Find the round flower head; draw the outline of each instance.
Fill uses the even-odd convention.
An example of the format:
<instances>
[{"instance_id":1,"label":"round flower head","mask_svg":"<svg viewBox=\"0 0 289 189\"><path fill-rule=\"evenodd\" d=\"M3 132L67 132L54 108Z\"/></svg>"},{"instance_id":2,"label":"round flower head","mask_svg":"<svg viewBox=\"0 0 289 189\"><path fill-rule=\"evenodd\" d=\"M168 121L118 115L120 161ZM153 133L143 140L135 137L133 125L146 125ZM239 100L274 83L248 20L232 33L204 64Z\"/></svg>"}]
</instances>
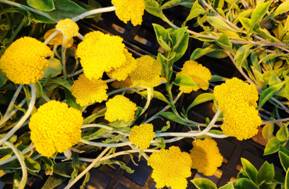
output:
<instances>
[{"instance_id":1,"label":"round flower head","mask_svg":"<svg viewBox=\"0 0 289 189\"><path fill-rule=\"evenodd\" d=\"M81 127L83 120L81 112L73 108L70 108L64 103L52 100L43 105L32 115L30 120L29 127L31 131L31 139L36 149L41 155L49 157L53 156L56 152L64 152L70 148L74 145L78 143L81 137Z\"/></svg>"},{"instance_id":2,"label":"round flower head","mask_svg":"<svg viewBox=\"0 0 289 189\"><path fill-rule=\"evenodd\" d=\"M155 87L161 84L162 80L161 76L160 78L162 68L159 62L158 62L153 58L150 56L146 55L137 59L137 68L130 74L130 78L132 82L132 86L134 87L138 87L149 88Z\"/></svg>"},{"instance_id":3,"label":"round flower head","mask_svg":"<svg viewBox=\"0 0 289 189\"><path fill-rule=\"evenodd\" d=\"M203 140L201 139L196 139L193 143L193 148L191 151L192 164L192 168L199 170L197 171L207 176L212 176L217 170L217 168L221 166L223 159L223 158L219 151L217 144L214 139L207 138Z\"/></svg>"},{"instance_id":4,"label":"round flower head","mask_svg":"<svg viewBox=\"0 0 289 189\"><path fill-rule=\"evenodd\" d=\"M58 33L55 37L48 42L49 45L58 45L56 46L62 45L67 48L68 48L72 47L73 43L73 38L65 40L63 39L63 35L60 33ZM47 40L49 36L50 37L56 30L57 29L51 29L47 31L44 35L44 39Z\"/></svg>"},{"instance_id":5,"label":"round flower head","mask_svg":"<svg viewBox=\"0 0 289 189\"><path fill-rule=\"evenodd\" d=\"M2 56L0 60L0 68L6 75L10 80L17 84L30 84L35 83L43 77L45 68L47 68L49 61L46 59L53 54L51 50L43 43L33 38L29 37L24 37L19 39L18 39L9 46L6 50Z\"/></svg>"},{"instance_id":6,"label":"round flower head","mask_svg":"<svg viewBox=\"0 0 289 189\"><path fill-rule=\"evenodd\" d=\"M237 103L246 103L255 107L257 106L256 102L258 99L258 92L256 86L252 84L249 84L237 78L234 78L226 80L226 82L214 88L214 95L218 104L218 106L222 111L226 111L226 109L232 110L231 109L230 107Z\"/></svg>"},{"instance_id":7,"label":"round flower head","mask_svg":"<svg viewBox=\"0 0 289 189\"><path fill-rule=\"evenodd\" d=\"M81 75L73 84L71 89L72 93L76 99L76 101L79 105L84 106L90 105L97 102L99 103L107 99L108 97L106 91L108 87L105 81L101 80L91 80L87 79L84 75Z\"/></svg>"},{"instance_id":8,"label":"round flower head","mask_svg":"<svg viewBox=\"0 0 289 189\"><path fill-rule=\"evenodd\" d=\"M73 20L69 19L61 19L63 20L59 20L55 27L57 31L60 31L64 37L64 40L69 40L73 38L74 37L78 36L79 32L79 28L78 26Z\"/></svg>"},{"instance_id":9,"label":"round flower head","mask_svg":"<svg viewBox=\"0 0 289 189\"><path fill-rule=\"evenodd\" d=\"M258 112L254 107L244 103L236 103L235 105L230 107L230 111L228 110L224 112L224 120L222 125L221 128L222 129L224 134L229 136L233 136L237 138L239 140L243 140L248 139L254 136L258 133L258 127L261 125L262 121L258 114Z\"/></svg>"},{"instance_id":10,"label":"round flower head","mask_svg":"<svg viewBox=\"0 0 289 189\"><path fill-rule=\"evenodd\" d=\"M83 40L78 46L76 51L76 55L80 58L80 62L83 68L85 76L89 79L97 79L101 78L104 72L109 72L114 69L118 68L126 63L125 48L121 38L117 36L112 36L96 31L89 33L85 35Z\"/></svg>"},{"instance_id":11,"label":"round flower head","mask_svg":"<svg viewBox=\"0 0 289 189\"><path fill-rule=\"evenodd\" d=\"M157 152L154 152L148 159L148 163L152 168L153 169L152 173L152 177L156 183L156 187L158 188L169 187L173 189L186 189L187 185L187 181L186 179L191 176L191 171L192 161L189 154L185 152L181 152L181 151L178 147L174 146L173 146L168 149L169 150L163 149Z\"/></svg>"},{"instance_id":12,"label":"round flower head","mask_svg":"<svg viewBox=\"0 0 289 189\"><path fill-rule=\"evenodd\" d=\"M125 64L124 64L120 67L116 69L115 69L108 73L109 77L116 80L120 81L124 81L128 76L131 72L135 70L137 65L136 66L136 61L132 55L126 50L125 49L126 60Z\"/></svg>"},{"instance_id":13,"label":"round flower head","mask_svg":"<svg viewBox=\"0 0 289 189\"><path fill-rule=\"evenodd\" d=\"M135 116L135 112L137 109L137 107L135 103L134 103L124 96L120 95L117 95L107 101L106 103L106 107L107 109L105 115L105 119L111 122L117 121L121 121L128 122L133 121Z\"/></svg>"},{"instance_id":14,"label":"round flower head","mask_svg":"<svg viewBox=\"0 0 289 189\"><path fill-rule=\"evenodd\" d=\"M182 69L178 74L178 75L182 75L191 79L195 82L196 86L180 86L179 90L185 93L191 93L192 91L196 91L200 89L207 90L209 86L209 81L211 78L211 74L209 69L194 61L190 60L185 62Z\"/></svg>"},{"instance_id":15,"label":"round flower head","mask_svg":"<svg viewBox=\"0 0 289 189\"><path fill-rule=\"evenodd\" d=\"M121 20L125 23L127 23L128 21L132 21L131 22L134 26L139 25L142 23L142 18L144 14L145 4L144 0L112 0L112 4L114 5L116 14L120 20Z\"/></svg>"},{"instance_id":16,"label":"round flower head","mask_svg":"<svg viewBox=\"0 0 289 189\"><path fill-rule=\"evenodd\" d=\"M138 126L135 126L131 129L129 137L129 141L140 149L143 150L143 149L147 149L150 145L150 144L153 139L155 135L154 131L153 130L153 125L151 124L142 124Z\"/></svg>"}]
</instances>

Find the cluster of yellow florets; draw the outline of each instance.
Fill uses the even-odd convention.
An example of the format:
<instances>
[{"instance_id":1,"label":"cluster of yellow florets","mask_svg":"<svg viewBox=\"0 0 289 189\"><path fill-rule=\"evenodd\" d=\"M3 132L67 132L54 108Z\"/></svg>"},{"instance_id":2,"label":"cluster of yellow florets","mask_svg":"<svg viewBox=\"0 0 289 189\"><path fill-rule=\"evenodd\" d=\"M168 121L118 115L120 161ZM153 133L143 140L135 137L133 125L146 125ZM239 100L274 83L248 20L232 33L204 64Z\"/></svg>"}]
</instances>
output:
<instances>
[{"instance_id":1,"label":"cluster of yellow florets","mask_svg":"<svg viewBox=\"0 0 289 189\"><path fill-rule=\"evenodd\" d=\"M0 68L6 75L10 80L17 84L30 84L35 83L43 77L45 68L47 68L49 62L48 58L53 55L52 51L45 44L41 42L36 39L29 37L24 37L18 39L9 46L6 50L2 56L0 60Z\"/></svg>"},{"instance_id":2,"label":"cluster of yellow florets","mask_svg":"<svg viewBox=\"0 0 289 189\"><path fill-rule=\"evenodd\" d=\"M63 19L57 22L56 27L55 27L57 31L61 32L61 33L63 36L65 41L70 40L74 37L78 36L79 34L79 28L78 26L73 20L69 19Z\"/></svg>"},{"instance_id":3,"label":"cluster of yellow florets","mask_svg":"<svg viewBox=\"0 0 289 189\"><path fill-rule=\"evenodd\" d=\"M33 114L30 120L29 127L31 131L31 139L36 149L41 155L49 157L53 156L57 152L64 152L74 145L78 143L81 137L81 127L83 120L81 112L73 108L70 108L64 103L52 100L45 104L40 107L37 112Z\"/></svg>"},{"instance_id":4,"label":"cluster of yellow florets","mask_svg":"<svg viewBox=\"0 0 289 189\"><path fill-rule=\"evenodd\" d=\"M106 107L107 109L105 115L105 119L111 122L118 121L130 122L134 120L135 116L135 113L137 109L137 105L124 96L120 95L117 95L107 101L106 103Z\"/></svg>"},{"instance_id":5,"label":"cluster of yellow florets","mask_svg":"<svg viewBox=\"0 0 289 189\"><path fill-rule=\"evenodd\" d=\"M219 109L223 111L224 117L224 121L221 127L224 133L229 136L233 136L240 140L248 139L252 137L257 134L258 128L261 124L261 120L256 109L258 97L258 92L255 86L251 84L248 84L237 78L227 80L224 84L215 87L214 91L214 95L218 104Z\"/></svg>"},{"instance_id":6,"label":"cluster of yellow florets","mask_svg":"<svg viewBox=\"0 0 289 189\"><path fill-rule=\"evenodd\" d=\"M209 138L205 138L204 140L200 139L196 139L193 143L193 148L191 151L192 164L192 168L196 169L201 173L207 176L212 176L217 170L217 168L221 166L223 159L223 158L219 151L217 144L214 140Z\"/></svg>"},{"instance_id":7,"label":"cluster of yellow florets","mask_svg":"<svg viewBox=\"0 0 289 189\"><path fill-rule=\"evenodd\" d=\"M150 145L150 144L153 139L155 135L154 131L153 130L153 125L151 124L142 124L138 126L135 126L131 129L129 137L129 141L140 149L143 150L143 149L147 149Z\"/></svg>"},{"instance_id":8,"label":"cluster of yellow florets","mask_svg":"<svg viewBox=\"0 0 289 189\"><path fill-rule=\"evenodd\" d=\"M79 105L84 106L90 105L97 102L99 103L107 99L108 97L106 93L106 91L108 87L105 81L101 80L91 80L87 79L84 75L80 75L82 76L79 76L78 80L76 80L72 86L71 90L76 99L76 101Z\"/></svg>"},{"instance_id":9,"label":"cluster of yellow florets","mask_svg":"<svg viewBox=\"0 0 289 189\"><path fill-rule=\"evenodd\" d=\"M145 3L144 0L112 0L112 4L114 5L116 14L120 20L121 20L126 23L130 20L133 25L139 25L142 23L142 19L144 12L145 7Z\"/></svg>"},{"instance_id":10,"label":"cluster of yellow florets","mask_svg":"<svg viewBox=\"0 0 289 189\"><path fill-rule=\"evenodd\" d=\"M191 171L192 161L189 154L185 152L181 152L181 150L177 147L173 146L168 149L161 149L160 151L156 152L155 152L150 156L148 160L148 164L152 167L153 171L152 172L152 177L156 183L156 187L158 188L169 187L173 189L185 189L187 186L187 181L186 179L191 176Z\"/></svg>"},{"instance_id":11,"label":"cluster of yellow florets","mask_svg":"<svg viewBox=\"0 0 289 189\"><path fill-rule=\"evenodd\" d=\"M178 75L182 75L188 77L193 80L196 85L194 86L180 86L179 90L185 93L191 93L192 91L196 91L200 89L207 90L209 86L209 80L211 79L211 75L210 70L198 63L192 60L190 60L185 62L182 69L178 74Z\"/></svg>"}]
</instances>

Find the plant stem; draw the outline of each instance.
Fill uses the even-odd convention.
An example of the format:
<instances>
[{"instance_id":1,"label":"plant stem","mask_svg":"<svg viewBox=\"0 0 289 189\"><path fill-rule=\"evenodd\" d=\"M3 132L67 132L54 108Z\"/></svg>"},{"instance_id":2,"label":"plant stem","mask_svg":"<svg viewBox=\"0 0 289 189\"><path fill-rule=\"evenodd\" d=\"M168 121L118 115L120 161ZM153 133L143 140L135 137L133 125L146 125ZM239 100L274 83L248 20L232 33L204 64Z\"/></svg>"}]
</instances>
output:
<instances>
[{"instance_id":1,"label":"plant stem","mask_svg":"<svg viewBox=\"0 0 289 189\"><path fill-rule=\"evenodd\" d=\"M112 144L107 144L100 142L92 142L87 140L81 139L81 141L79 142L89 145L99 147L107 147L114 148L128 146L132 144L129 142L116 143Z\"/></svg>"},{"instance_id":2,"label":"plant stem","mask_svg":"<svg viewBox=\"0 0 289 189\"><path fill-rule=\"evenodd\" d=\"M114 130L113 128L106 125L98 124L86 124L88 125L84 125L82 126L83 130L85 128L93 128L97 127L95 128L100 128L108 130L114 133L116 133L120 134L124 136L128 136L129 135L123 132Z\"/></svg>"},{"instance_id":3,"label":"plant stem","mask_svg":"<svg viewBox=\"0 0 289 189\"><path fill-rule=\"evenodd\" d=\"M114 6L110 6L110 7L99 8L88 11L81 14L71 19L74 20L76 22L80 20L89 16L90 16L98 14L107 12L111 12L115 11L115 7Z\"/></svg>"},{"instance_id":4,"label":"plant stem","mask_svg":"<svg viewBox=\"0 0 289 189\"><path fill-rule=\"evenodd\" d=\"M147 93L147 96L146 103L142 111L139 116L140 116L144 113L145 113L148 108L153 97L153 92L154 92L153 88L148 88L146 89Z\"/></svg>"},{"instance_id":5,"label":"plant stem","mask_svg":"<svg viewBox=\"0 0 289 189\"><path fill-rule=\"evenodd\" d=\"M16 100L20 93L23 86L24 85L19 85L14 94L9 104L5 113L3 117L4 117L3 119L9 114L15 104Z\"/></svg>"},{"instance_id":6,"label":"plant stem","mask_svg":"<svg viewBox=\"0 0 289 189\"><path fill-rule=\"evenodd\" d=\"M18 110L19 109L16 109L14 110L7 115L8 116L3 116L3 117L0 121L0 129L1 127L5 122L6 124L6 120L7 121L14 115L15 115ZM20 102L21 103L16 106L21 107L25 104L26 100L27 99L24 99Z\"/></svg>"}]
</instances>

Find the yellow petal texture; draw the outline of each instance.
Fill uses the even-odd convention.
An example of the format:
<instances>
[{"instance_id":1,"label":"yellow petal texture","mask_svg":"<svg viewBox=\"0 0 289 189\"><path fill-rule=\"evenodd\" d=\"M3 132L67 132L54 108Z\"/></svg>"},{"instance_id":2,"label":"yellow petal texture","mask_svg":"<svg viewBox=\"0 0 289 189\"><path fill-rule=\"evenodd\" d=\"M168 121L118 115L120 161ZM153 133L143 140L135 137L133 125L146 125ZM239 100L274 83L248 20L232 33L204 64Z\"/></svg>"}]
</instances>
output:
<instances>
[{"instance_id":1,"label":"yellow petal texture","mask_svg":"<svg viewBox=\"0 0 289 189\"><path fill-rule=\"evenodd\" d=\"M49 47L44 44L36 39L29 37L22 37L13 42L6 50L2 56L0 60L0 68L6 75L10 80L17 84L31 84L35 83L43 77L45 68L47 68L49 61L46 59L53 54Z\"/></svg>"},{"instance_id":2,"label":"yellow petal texture","mask_svg":"<svg viewBox=\"0 0 289 189\"><path fill-rule=\"evenodd\" d=\"M187 181L186 179L191 176L191 171L192 161L189 154L180 150L179 147L173 146L168 149L161 149L160 151L152 153L152 154L148 159L148 163L152 168L153 169L152 173L152 177L156 183L156 187L158 188L169 187L173 189L186 189L187 185Z\"/></svg>"},{"instance_id":3,"label":"yellow petal texture","mask_svg":"<svg viewBox=\"0 0 289 189\"><path fill-rule=\"evenodd\" d=\"M135 58L126 50L125 49L126 60L125 64L124 64L120 67L115 69L108 73L109 77L118 81L124 81L128 76L131 72L135 70L137 66Z\"/></svg>"},{"instance_id":4,"label":"yellow petal texture","mask_svg":"<svg viewBox=\"0 0 289 189\"><path fill-rule=\"evenodd\" d=\"M99 103L107 99L108 97L106 92L108 87L105 81L101 80L91 80L87 79L83 74L73 83L71 90L73 95L76 99L76 101L79 105L84 106L90 105L97 102Z\"/></svg>"},{"instance_id":5,"label":"yellow petal texture","mask_svg":"<svg viewBox=\"0 0 289 189\"><path fill-rule=\"evenodd\" d=\"M31 131L31 139L37 151L42 155L48 157L52 157L55 153L60 152L64 152L70 148L74 145L78 143L81 137L81 126L83 122L82 113L78 110L73 108L69 108L67 104L53 100L43 105L32 115L30 120L29 127Z\"/></svg>"},{"instance_id":6,"label":"yellow petal texture","mask_svg":"<svg viewBox=\"0 0 289 189\"><path fill-rule=\"evenodd\" d=\"M157 86L160 85L163 80L160 75L161 75L162 67L161 69L161 64L155 60L155 59L150 56L146 55L143 56L137 59L137 67L130 75L131 83L132 81L132 86L135 87L152 88Z\"/></svg>"},{"instance_id":7,"label":"yellow petal texture","mask_svg":"<svg viewBox=\"0 0 289 189\"><path fill-rule=\"evenodd\" d=\"M193 143L193 149L192 149L190 154L192 159L192 168L197 169L197 171L207 176L212 176L222 164L223 158L219 151L217 144L214 139L208 138L203 139L205 140L200 139L196 139Z\"/></svg>"},{"instance_id":8,"label":"yellow petal texture","mask_svg":"<svg viewBox=\"0 0 289 189\"><path fill-rule=\"evenodd\" d=\"M151 124L142 124L138 126L135 126L131 129L129 137L129 141L140 149L143 150L143 149L147 149L150 145L150 144L153 139L155 135L154 131L153 130L153 125Z\"/></svg>"},{"instance_id":9,"label":"yellow petal texture","mask_svg":"<svg viewBox=\"0 0 289 189\"><path fill-rule=\"evenodd\" d=\"M181 91L184 93L191 93L192 91L196 91L200 89L207 90L209 86L209 80L212 78L211 73L209 69L196 62L192 60L190 60L185 62L182 69L178 74L179 75L183 75L190 78L191 79L196 83L196 86L180 86L179 89Z\"/></svg>"},{"instance_id":10,"label":"yellow petal texture","mask_svg":"<svg viewBox=\"0 0 289 189\"><path fill-rule=\"evenodd\" d=\"M58 23L57 23L55 28L63 34L65 40L69 40L73 38L74 37L78 36L79 32L79 28L78 26L73 20L69 19L61 19L63 20L59 20Z\"/></svg>"},{"instance_id":11,"label":"yellow petal texture","mask_svg":"<svg viewBox=\"0 0 289 189\"><path fill-rule=\"evenodd\" d=\"M142 18L144 14L145 4L144 0L112 0L112 4L114 5L116 14L120 20L121 20L125 23L127 23L128 21L132 21L131 22L134 26L139 25L142 23Z\"/></svg>"},{"instance_id":12,"label":"yellow petal texture","mask_svg":"<svg viewBox=\"0 0 289 189\"><path fill-rule=\"evenodd\" d=\"M105 119L111 122L117 121L121 121L128 122L133 121L135 116L135 112L137 109L137 107L135 103L134 103L124 96L120 95L117 95L107 101L106 103L106 107L107 109L105 115Z\"/></svg>"},{"instance_id":13,"label":"yellow petal texture","mask_svg":"<svg viewBox=\"0 0 289 189\"><path fill-rule=\"evenodd\" d=\"M94 79L96 80L101 78L104 72L109 72L114 69L118 68L126 63L125 48L121 38L117 36L113 36L106 34L104 34L98 31L94 31L85 35L83 40L78 46L76 51L76 55L80 58L80 62L83 68L84 73L87 78L91 80Z\"/></svg>"}]
</instances>

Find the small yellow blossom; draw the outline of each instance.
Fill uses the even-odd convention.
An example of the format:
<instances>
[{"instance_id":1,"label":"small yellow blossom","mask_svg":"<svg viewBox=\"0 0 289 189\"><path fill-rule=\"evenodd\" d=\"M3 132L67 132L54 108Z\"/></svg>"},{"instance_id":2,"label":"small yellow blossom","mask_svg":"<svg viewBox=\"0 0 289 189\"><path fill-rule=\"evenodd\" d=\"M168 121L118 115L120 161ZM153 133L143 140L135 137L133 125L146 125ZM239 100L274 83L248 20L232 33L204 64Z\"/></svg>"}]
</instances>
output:
<instances>
[{"instance_id":1,"label":"small yellow blossom","mask_svg":"<svg viewBox=\"0 0 289 189\"><path fill-rule=\"evenodd\" d=\"M121 38L117 36L113 36L106 34L104 34L98 31L94 31L85 35L83 40L78 46L76 51L76 55L80 58L80 62L83 68L85 76L89 79L96 79L96 80L101 78L104 72L109 72L114 69L121 67L126 61L125 51L125 47L123 43Z\"/></svg>"},{"instance_id":2,"label":"small yellow blossom","mask_svg":"<svg viewBox=\"0 0 289 189\"><path fill-rule=\"evenodd\" d=\"M137 59L137 68L130 74L130 78L132 82L132 86L134 87L151 88L155 87L159 85L160 85L163 80L164 79L160 77L162 68L160 63L158 62L153 58L150 56L146 55Z\"/></svg>"},{"instance_id":3,"label":"small yellow blossom","mask_svg":"<svg viewBox=\"0 0 289 189\"><path fill-rule=\"evenodd\" d=\"M161 151L155 152L149 157L148 161L148 165L150 165L153 169L152 173L152 177L156 183L156 188L170 187L173 189L186 189L187 187L187 181L186 179L191 176L191 171L192 161L189 154L185 152L181 152L181 151L178 147L174 146L173 146L168 149L169 150L163 149L159 150Z\"/></svg>"},{"instance_id":4,"label":"small yellow blossom","mask_svg":"<svg viewBox=\"0 0 289 189\"><path fill-rule=\"evenodd\" d=\"M140 149L143 150L148 148L155 135L154 131L153 130L153 125L151 124L142 124L138 126L135 126L131 129L129 137L129 141Z\"/></svg>"},{"instance_id":5,"label":"small yellow blossom","mask_svg":"<svg viewBox=\"0 0 289 189\"><path fill-rule=\"evenodd\" d=\"M78 26L73 20L69 19L61 19L63 20L59 20L55 27L57 31L60 31L64 37L64 40L70 40L74 37L78 36L79 32L79 28Z\"/></svg>"},{"instance_id":6,"label":"small yellow blossom","mask_svg":"<svg viewBox=\"0 0 289 189\"><path fill-rule=\"evenodd\" d=\"M125 23L128 23L126 22L131 21L134 26L139 25L142 23L142 18L144 14L145 4L144 0L112 0L112 4L114 5L116 14L120 20L121 20Z\"/></svg>"},{"instance_id":7,"label":"small yellow blossom","mask_svg":"<svg viewBox=\"0 0 289 189\"><path fill-rule=\"evenodd\" d=\"M74 41L73 38L72 38L68 40L63 41L64 39L63 40L63 35L60 33L58 33L55 37L48 42L49 45L55 45L57 46L62 45L67 48L73 47L72 46ZM47 31L44 35L44 39L47 40L50 35L51 35L57 30L55 29L51 29Z\"/></svg>"},{"instance_id":8,"label":"small yellow blossom","mask_svg":"<svg viewBox=\"0 0 289 189\"><path fill-rule=\"evenodd\" d=\"M29 37L23 37L18 39L9 46L6 50L2 56L0 60L0 68L6 75L10 80L17 84L30 84L35 83L43 77L45 68L47 68L49 62L47 58L53 55L51 50L45 44L41 42L36 39Z\"/></svg>"},{"instance_id":9,"label":"small yellow blossom","mask_svg":"<svg viewBox=\"0 0 289 189\"><path fill-rule=\"evenodd\" d=\"M214 139L209 138L207 138L203 140L201 139L196 139L193 143L193 148L191 151L192 164L192 168L196 169L201 173L207 176L212 176L222 164L223 158L219 151L217 144Z\"/></svg>"},{"instance_id":10,"label":"small yellow blossom","mask_svg":"<svg viewBox=\"0 0 289 189\"><path fill-rule=\"evenodd\" d=\"M244 103L236 103L235 105L230 107L230 111L228 110L224 112L224 120L222 125L221 128L222 129L224 134L229 136L233 136L237 138L239 140L243 140L248 139L254 136L258 133L258 127L261 125L262 121L258 114L258 112L254 107Z\"/></svg>"},{"instance_id":11,"label":"small yellow blossom","mask_svg":"<svg viewBox=\"0 0 289 189\"><path fill-rule=\"evenodd\" d=\"M83 120L82 116L80 111L73 108L68 108L67 104L53 100L43 105L32 115L30 120L29 127L31 131L31 139L36 149L41 155L49 157L53 156L57 152L64 152L70 148L74 145L78 143L81 137L81 127Z\"/></svg>"},{"instance_id":12,"label":"small yellow blossom","mask_svg":"<svg viewBox=\"0 0 289 189\"><path fill-rule=\"evenodd\" d=\"M126 60L125 64L124 64L120 67L116 69L115 69L108 73L109 77L116 80L120 81L124 81L128 76L131 72L135 70L137 66L136 61L132 55L126 50L125 49Z\"/></svg>"},{"instance_id":13,"label":"small yellow blossom","mask_svg":"<svg viewBox=\"0 0 289 189\"><path fill-rule=\"evenodd\" d=\"M101 80L91 80L87 79L84 75L81 75L73 84L71 89L72 93L76 99L76 102L82 106L85 106L90 105L97 102L99 103L107 99L108 97L106 91L108 87L105 81Z\"/></svg>"},{"instance_id":14,"label":"small yellow blossom","mask_svg":"<svg viewBox=\"0 0 289 189\"><path fill-rule=\"evenodd\" d=\"M105 115L105 119L111 122L117 121L121 121L128 122L133 121L135 116L135 112L137 109L137 107L135 103L134 103L124 96L120 95L117 95L107 101L106 103L106 107L107 109Z\"/></svg>"},{"instance_id":15,"label":"small yellow blossom","mask_svg":"<svg viewBox=\"0 0 289 189\"><path fill-rule=\"evenodd\" d=\"M231 109L230 107L237 103L246 103L255 107L257 106L258 94L258 92L256 86L252 84L249 84L237 78L233 78L232 79L228 79L225 83L215 87L214 90L214 95L218 104L219 109L223 111L224 111L228 108L230 111Z\"/></svg>"},{"instance_id":16,"label":"small yellow blossom","mask_svg":"<svg viewBox=\"0 0 289 189\"><path fill-rule=\"evenodd\" d=\"M185 93L191 93L192 91L196 91L200 89L207 90L209 86L209 80L212 78L211 73L209 69L196 62L192 60L190 60L185 62L182 69L178 74L179 75L183 75L190 78L191 79L195 82L196 86L180 86L179 90Z\"/></svg>"}]
</instances>

